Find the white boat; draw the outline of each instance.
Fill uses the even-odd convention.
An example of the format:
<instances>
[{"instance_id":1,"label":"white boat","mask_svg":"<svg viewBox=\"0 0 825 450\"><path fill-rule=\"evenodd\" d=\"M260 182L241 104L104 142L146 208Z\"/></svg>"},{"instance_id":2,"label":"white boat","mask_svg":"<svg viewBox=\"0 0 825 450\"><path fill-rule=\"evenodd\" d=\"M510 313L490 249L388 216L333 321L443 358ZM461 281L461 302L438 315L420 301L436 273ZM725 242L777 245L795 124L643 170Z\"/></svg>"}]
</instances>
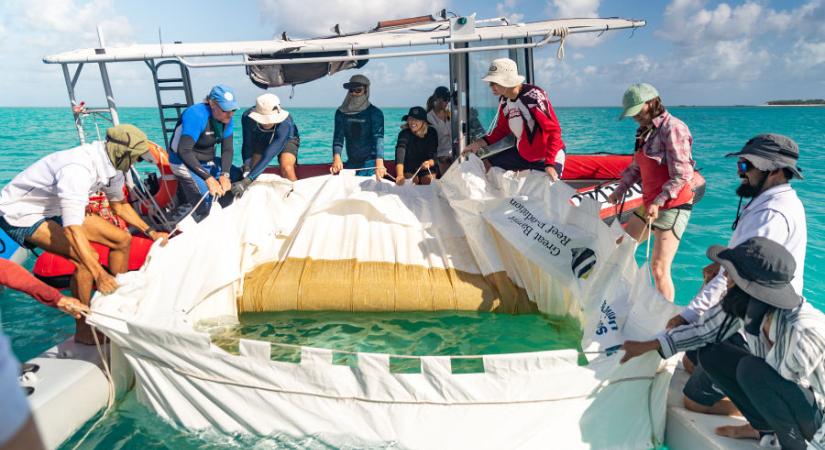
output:
<instances>
[{"instance_id":1,"label":"white boat","mask_svg":"<svg viewBox=\"0 0 825 450\"><path fill-rule=\"evenodd\" d=\"M577 191L563 183L550 184L543 174L484 172L477 157L456 163L435 186L400 187L349 174L304 179L292 184L273 175L253 185L248 194L224 211L216 211L162 248L154 247L144 268L121 276L122 287L110 296L96 295L89 320L112 339L113 390L96 369L94 354L38 359L40 371L29 380L36 419L48 424L47 445L56 446L80 424L48 417L57 403L61 409L75 404L71 391L88 393L88 418L110 398L98 394L135 388L138 400L172 423L191 429L214 428L224 432L322 434L331 442L394 443L406 448L547 448L645 448L664 443L667 390L675 364L649 355L620 366L614 348L625 338L649 338L675 310L659 296L633 258L634 243L613 244L622 231L599 220L599 203L585 196L570 204ZM518 309L521 304L542 312L573 316L582 322L582 350L472 356L484 362L482 373L454 375L449 356L420 357L419 373L393 374L388 355L359 353L354 367L333 364L331 349L301 348L301 363L270 361L271 344L242 339L238 356L226 353L194 328L199 319L237 320L238 311L263 302L244 294L252 272L270 264L279 270L293 263L307 270L309 261L335 262L347 260L427 274L452 286L452 295L428 300L430 309ZM495 106L492 96L473 95L470 85L493 57L511 56L533 80L532 49L560 41L568 33L605 32L644 26L644 21L617 19L570 19L511 24L504 19L446 18L384 23L368 32L314 39L192 44L157 44L110 48L82 49L43 58L46 63L61 64L72 105L79 106L74 89L84 64L98 64L108 104L104 109L74 108L80 139L85 140L81 121L86 114L107 113L115 124L119 122L106 65L123 61L146 61L155 79L164 132L186 104L164 104L158 68L174 64L181 72L175 79L191 104L190 69L227 66L270 67L269 78L250 68L256 82L276 83L286 66L324 64L328 73L354 67L368 59L449 54L454 133L462 150L470 129L471 111ZM279 271L279 308L325 306L321 295L300 287L307 279ZM694 448L695 435L707 435L707 429L695 427L671 404L667 432L669 448ZM347 294L324 292L322 296L370 310L388 293L362 288L358 276L350 275ZM198 249L197 240L219 235L219 264ZM162 227L174 222L172 212L155 204L146 216ZM132 192L140 200L154 200L135 176ZM364 249L364 238L381 239L384 245ZM335 224L349 231L338 237L329 231ZM59 384L57 372L78 382Z\"/></svg>"}]
</instances>

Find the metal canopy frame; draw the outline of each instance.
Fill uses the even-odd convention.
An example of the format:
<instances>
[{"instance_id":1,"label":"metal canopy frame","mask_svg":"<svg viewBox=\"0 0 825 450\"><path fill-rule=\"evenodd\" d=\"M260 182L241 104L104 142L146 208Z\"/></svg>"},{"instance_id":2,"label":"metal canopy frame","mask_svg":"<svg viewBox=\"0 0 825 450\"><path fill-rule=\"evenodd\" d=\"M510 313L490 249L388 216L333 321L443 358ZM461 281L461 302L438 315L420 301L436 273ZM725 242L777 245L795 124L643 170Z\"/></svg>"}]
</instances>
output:
<instances>
[{"instance_id":1,"label":"metal canopy frame","mask_svg":"<svg viewBox=\"0 0 825 450\"><path fill-rule=\"evenodd\" d=\"M176 121L177 117L166 118L164 110L175 108L179 117L181 108L193 104L188 68L213 68L218 67L282 65L441 55L449 55L450 87L453 93L453 130L459 139L459 147L463 149L467 124L468 91L467 66L467 55L472 52L503 50L525 50L528 80L533 79L533 49L564 40L554 32L559 27L566 26L571 34L645 27L646 21L614 18L604 19L563 19L512 25L504 18L476 20L474 15L433 22L435 26L425 30L416 25L388 30L374 30L370 32L298 41L279 40L225 43L141 45L121 48L106 48L101 30L98 26L99 48L78 50L43 58L46 64L61 64L80 142L85 144L86 138L81 119L89 114L108 114L112 124L119 125L119 118L107 68L107 63L144 61L153 74L165 143L168 149L167 121ZM106 108L86 108L77 102L75 88L85 63L96 63L99 67L107 104ZM158 67L173 62L181 67L180 87L163 87L159 86ZM358 50L368 50L435 45L447 46L442 49L358 54ZM160 92L173 89L185 91L186 104L164 104ZM337 52L346 51L344 56L302 58L289 56L312 52ZM187 57L221 57L242 56L241 61L222 61L192 62ZM470 42L481 42L491 40L506 40L508 44L500 45L470 46ZM266 55L284 54L277 58L250 60L246 55ZM359 37L370 37L364 42L350 42ZM77 65L73 75L69 72L71 63ZM498 26L474 26L498 22ZM427 36L426 33L439 33L439 36Z\"/></svg>"}]
</instances>

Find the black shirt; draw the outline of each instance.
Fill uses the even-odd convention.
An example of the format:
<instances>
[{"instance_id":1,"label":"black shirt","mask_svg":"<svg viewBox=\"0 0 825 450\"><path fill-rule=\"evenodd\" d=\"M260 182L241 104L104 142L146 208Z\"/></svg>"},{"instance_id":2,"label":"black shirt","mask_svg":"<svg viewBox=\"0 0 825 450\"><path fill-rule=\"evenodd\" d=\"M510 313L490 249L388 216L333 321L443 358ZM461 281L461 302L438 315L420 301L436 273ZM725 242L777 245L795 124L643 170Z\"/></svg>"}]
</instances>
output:
<instances>
[{"instance_id":1,"label":"black shirt","mask_svg":"<svg viewBox=\"0 0 825 450\"><path fill-rule=\"evenodd\" d=\"M423 162L436 157L438 145L438 138L436 130L429 125L426 135L422 138L417 136L408 128L403 129L398 136L396 148L396 163L403 163L405 172L414 173Z\"/></svg>"}]
</instances>

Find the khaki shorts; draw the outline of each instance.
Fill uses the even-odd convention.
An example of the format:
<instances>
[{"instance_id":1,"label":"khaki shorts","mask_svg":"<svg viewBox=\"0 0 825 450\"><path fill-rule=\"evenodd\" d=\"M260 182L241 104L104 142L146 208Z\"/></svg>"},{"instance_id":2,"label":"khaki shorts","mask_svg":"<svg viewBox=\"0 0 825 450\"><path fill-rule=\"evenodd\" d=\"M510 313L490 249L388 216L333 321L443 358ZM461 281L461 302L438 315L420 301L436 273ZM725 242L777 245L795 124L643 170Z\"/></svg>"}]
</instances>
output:
<instances>
[{"instance_id":1,"label":"khaki shorts","mask_svg":"<svg viewBox=\"0 0 825 450\"><path fill-rule=\"evenodd\" d=\"M692 211L688 209L682 209L674 208L672 209L660 209L658 217L652 224L652 228L664 231L672 231L675 237L680 241L686 228ZM644 222L646 221L645 215L646 209L643 205L633 213Z\"/></svg>"}]
</instances>

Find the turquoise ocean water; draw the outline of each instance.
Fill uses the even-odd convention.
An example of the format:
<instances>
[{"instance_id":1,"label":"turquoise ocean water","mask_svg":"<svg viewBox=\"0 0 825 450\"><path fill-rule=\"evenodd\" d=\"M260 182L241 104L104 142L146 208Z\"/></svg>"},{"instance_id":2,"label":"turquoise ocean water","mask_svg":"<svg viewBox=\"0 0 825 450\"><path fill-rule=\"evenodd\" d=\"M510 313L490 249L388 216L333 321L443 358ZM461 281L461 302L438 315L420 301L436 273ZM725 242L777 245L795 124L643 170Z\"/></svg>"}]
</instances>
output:
<instances>
[{"instance_id":1,"label":"turquoise ocean water","mask_svg":"<svg viewBox=\"0 0 825 450\"><path fill-rule=\"evenodd\" d=\"M670 111L689 125L694 138L694 157L708 181L706 196L696 207L674 263L673 277L676 284L678 304L686 304L701 286L701 269L707 262L703 252L711 244L725 244L730 236L730 225L735 215L738 198L733 194L738 182L734 160L723 158L724 154L738 150L750 136L764 132L788 134L799 143L805 179L793 183L806 207L809 234L805 276L805 295L810 302L821 309L825 307L825 204L825 171L819 169L816 161L825 156L825 108L709 107L673 107ZM180 431L162 421L142 406L130 395L91 434L80 448L174 448L178 449L237 448L330 448L319 438L281 436L264 439ZM69 148L78 144L71 114L67 108L0 108L8 124L0 130L0 186L4 185L23 168L50 152ZM3 329L11 337L14 351L21 360L28 360L71 334L74 322L55 310L47 308L24 296L7 290L0 293L0 308ZM632 149L634 121L617 122L618 108L556 108L570 153L616 152L629 153ZM333 110L329 108L291 109L300 130L302 141L299 163L316 163L329 161ZM162 142L156 108L122 108L121 122L133 123L142 128L157 142ZM387 153L391 154L404 108L385 108ZM519 321L503 321L500 335L508 336L508 327L519 327ZM91 121L85 125L90 136L95 136L95 125ZM72 448L78 439L76 434L63 448Z\"/></svg>"}]
</instances>

